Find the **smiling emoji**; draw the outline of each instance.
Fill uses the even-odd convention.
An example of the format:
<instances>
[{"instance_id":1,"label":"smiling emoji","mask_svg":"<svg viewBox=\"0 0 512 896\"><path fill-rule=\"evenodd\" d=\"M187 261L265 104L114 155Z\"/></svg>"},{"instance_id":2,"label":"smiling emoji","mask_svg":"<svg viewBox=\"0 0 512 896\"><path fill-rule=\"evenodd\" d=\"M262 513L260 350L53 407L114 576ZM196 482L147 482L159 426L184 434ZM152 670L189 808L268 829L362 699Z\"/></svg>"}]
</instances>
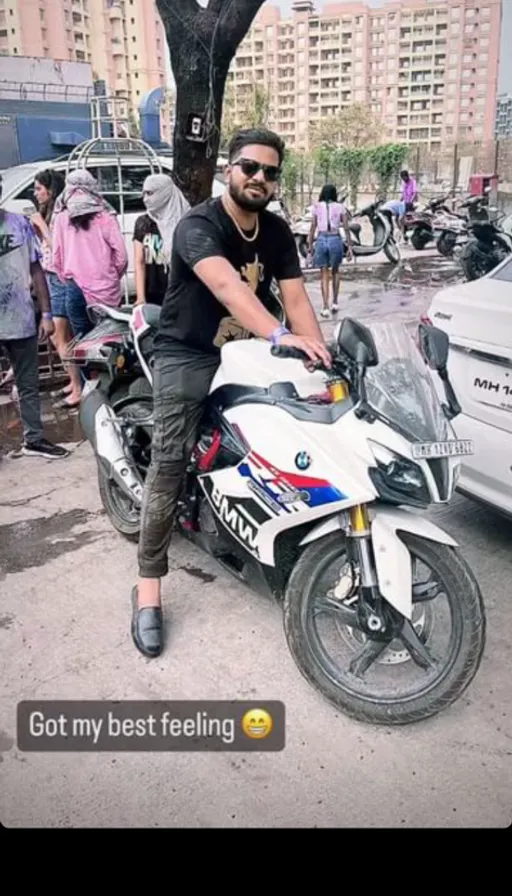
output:
<instances>
[{"instance_id":1,"label":"smiling emoji","mask_svg":"<svg viewBox=\"0 0 512 896\"><path fill-rule=\"evenodd\" d=\"M266 710L259 708L255 708L246 712L242 719L242 729L247 736L252 739L261 739L267 737L271 732L273 728L273 721L271 716Z\"/></svg>"}]
</instances>

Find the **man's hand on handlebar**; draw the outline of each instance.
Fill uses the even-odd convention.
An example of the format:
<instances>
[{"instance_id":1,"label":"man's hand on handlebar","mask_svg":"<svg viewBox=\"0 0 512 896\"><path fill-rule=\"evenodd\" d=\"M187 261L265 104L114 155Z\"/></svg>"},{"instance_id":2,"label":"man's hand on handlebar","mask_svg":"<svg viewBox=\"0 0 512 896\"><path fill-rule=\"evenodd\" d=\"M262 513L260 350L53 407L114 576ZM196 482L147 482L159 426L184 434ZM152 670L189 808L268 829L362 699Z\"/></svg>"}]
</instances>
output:
<instances>
[{"instance_id":1,"label":"man's hand on handlebar","mask_svg":"<svg viewBox=\"0 0 512 896\"><path fill-rule=\"evenodd\" d=\"M290 334L282 336L279 344L286 347L295 348L303 352L309 357L309 361L305 359L304 363L308 370L313 371L318 364L319 361L328 368L332 368L332 357L325 344L319 340L311 337L303 337Z\"/></svg>"}]
</instances>

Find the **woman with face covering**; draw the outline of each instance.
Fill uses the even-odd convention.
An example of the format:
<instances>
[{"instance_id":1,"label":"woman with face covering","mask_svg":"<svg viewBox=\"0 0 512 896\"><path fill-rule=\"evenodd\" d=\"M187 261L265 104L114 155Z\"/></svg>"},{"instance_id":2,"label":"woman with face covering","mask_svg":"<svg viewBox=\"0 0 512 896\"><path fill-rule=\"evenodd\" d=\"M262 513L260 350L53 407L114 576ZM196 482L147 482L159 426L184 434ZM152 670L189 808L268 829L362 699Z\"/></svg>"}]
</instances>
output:
<instances>
[{"instance_id":1,"label":"woman with face covering","mask_svg":"<svg viewBox=\"0 0 512 896\"><path fill-rule=\"evenodd\" d=\"M148 213L139 216L135 224L133 237L134 245L134 256L137 304L149 303L161 306L166 292L171 255L174 230L179 220L190 207L168 174L156 174L146 178L143 187L143 201Z\"/></svg>"},{"instance_id":2,"label":"woman with face covering","mask_svg":"<svg viewBox=\"0 0 512 896\"><path fill-rule=\"evenodd\" d=\"M96 179L86 170L77 169L67 176L65 189L56 202L52 261L55 270L63 282L74 281L81 294L82 306L81 312L70 318L74 335L82 335L90 329L90 322L86 314L86 305L103 304L117 307L122 301L121 280L128 267L128 255L119 223L115 211L103 197Z\"/></svg>"}]
</instances>

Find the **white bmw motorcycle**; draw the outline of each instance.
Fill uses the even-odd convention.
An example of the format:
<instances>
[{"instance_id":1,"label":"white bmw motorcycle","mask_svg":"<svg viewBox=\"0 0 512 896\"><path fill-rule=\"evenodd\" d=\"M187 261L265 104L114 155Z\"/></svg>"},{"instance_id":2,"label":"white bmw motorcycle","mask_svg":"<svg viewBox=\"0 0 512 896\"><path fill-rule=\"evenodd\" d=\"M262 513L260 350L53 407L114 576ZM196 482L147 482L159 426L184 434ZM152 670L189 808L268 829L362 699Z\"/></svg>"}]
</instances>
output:
<instances>
[{"instance_id":1,"label":"white bmw motorcycle","mask_svg":"<svg viewBox=\"0 0 512 896\"><path fill-rule=\"evenodd\" d=\"M346 317L336 330L332 369L307 372L301 351L253 339L225 344L212 386L199 439L183 484L176 527L241 581L282 602L287 643L300 672L332 704L347 715L369 723L405 724L429 717L450 705L462 694L477 672L485 645L485 612L478 584L453 539L425 516L428 506L450 501L462 457L474 450L470 442L457 440L450 421L460 411L447 374L448 341L443 331L420 324L418 345L402 325L380 324L369 329ZM141 441L150 446L152 397L125 398L122 409L114 411L103 393L92 385L82 402L81 423L102 468L137 512L146 468L138 463ZM430 370L436 370L444 383L446 405L439 401Z\"/></svg>"}]
</instances>

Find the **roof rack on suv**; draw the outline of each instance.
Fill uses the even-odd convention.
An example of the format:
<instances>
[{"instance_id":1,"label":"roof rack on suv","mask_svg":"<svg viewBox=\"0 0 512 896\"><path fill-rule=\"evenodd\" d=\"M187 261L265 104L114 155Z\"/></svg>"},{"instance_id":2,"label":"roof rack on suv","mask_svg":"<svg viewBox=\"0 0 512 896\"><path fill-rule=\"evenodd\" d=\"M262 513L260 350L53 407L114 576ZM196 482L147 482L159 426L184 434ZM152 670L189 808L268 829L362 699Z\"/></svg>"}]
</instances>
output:
<instances>
[{"instance_id":1,"label":"roof rack on suv","mask_svg":"<svg viewBox=\"0 0 512 896\"><path fill-rule=\"evenodd\" d=\"M129 116L127 99L105 95L92 97L91 106L92 137L75 147L67 158L67 171L89 168L92 157L109 156L109 165L117 167L116 187L102 192L106 200L119 209L120 224L123 234L126 230L125 221L126 201L134 197L140 200L140 192L126 190L123 181L122 161L128 156L136 157L138 164L148 168L148 174L162 173L162 165L158 156L153 147L140 138L131 136L133 126ZM124 281L125 302L128 302L127 276Z\"/></svg>"}]
</instances>

